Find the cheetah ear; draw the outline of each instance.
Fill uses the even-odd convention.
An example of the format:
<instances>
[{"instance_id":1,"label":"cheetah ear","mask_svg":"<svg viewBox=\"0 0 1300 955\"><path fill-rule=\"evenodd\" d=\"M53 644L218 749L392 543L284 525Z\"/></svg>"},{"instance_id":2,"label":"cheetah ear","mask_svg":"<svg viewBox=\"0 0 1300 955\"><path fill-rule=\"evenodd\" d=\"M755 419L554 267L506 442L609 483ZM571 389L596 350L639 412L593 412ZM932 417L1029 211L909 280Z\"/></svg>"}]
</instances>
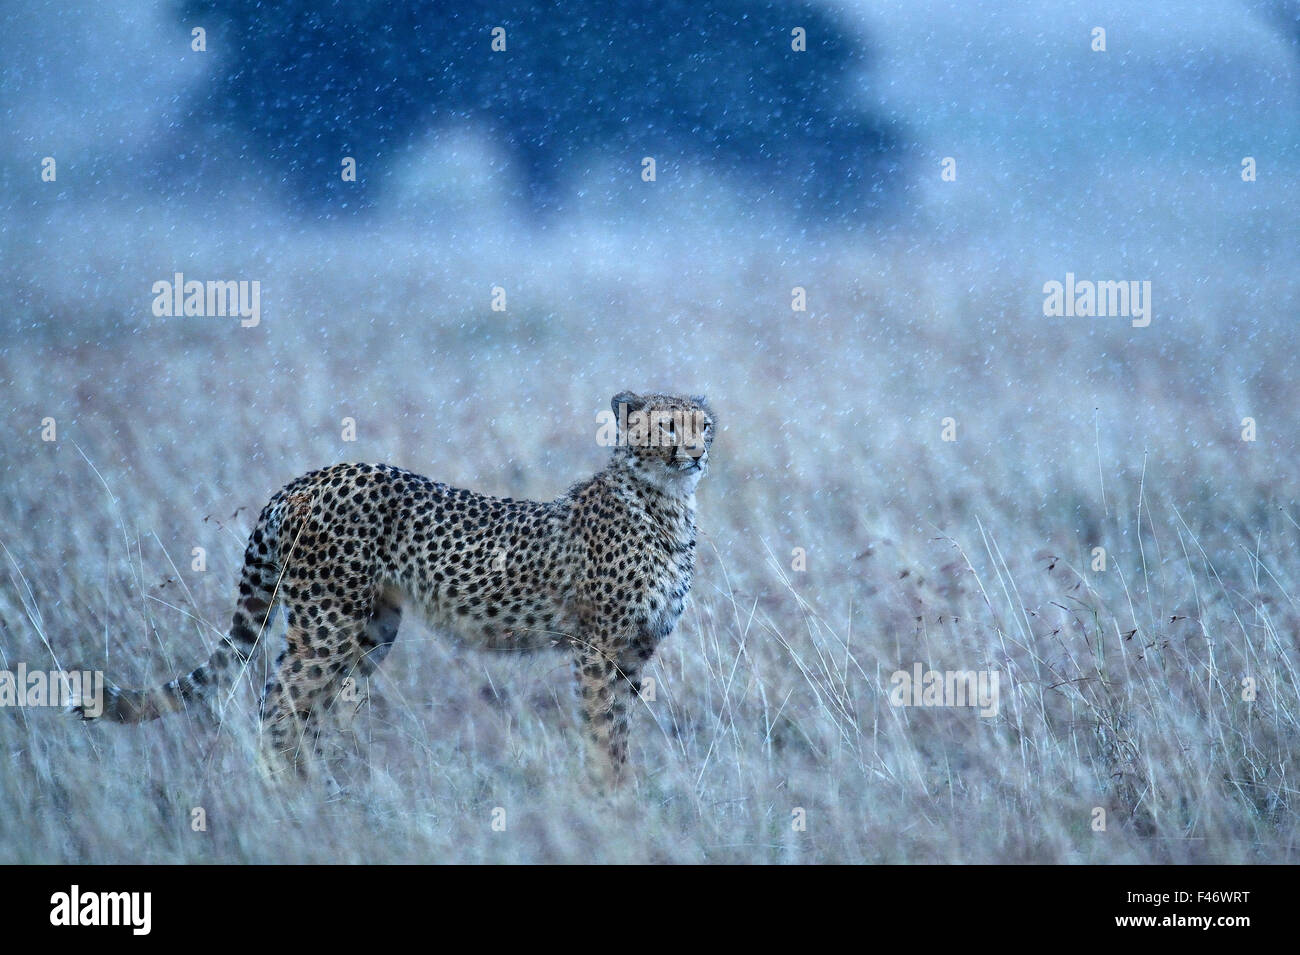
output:
<instances>
[{"instance_id":1,"label":"cheetah ear","mask_svg":"<svg viewBox=\"0 0 1300 955\"><path fill-rule=\"evenodd\" d=\"M646 398L629 391L623 391L614 396L611 402L611 407L616 419L620 419L620 406L626 406L626 413L629 414L642 408L646 405Z\"/></svg>"}]
</instances>

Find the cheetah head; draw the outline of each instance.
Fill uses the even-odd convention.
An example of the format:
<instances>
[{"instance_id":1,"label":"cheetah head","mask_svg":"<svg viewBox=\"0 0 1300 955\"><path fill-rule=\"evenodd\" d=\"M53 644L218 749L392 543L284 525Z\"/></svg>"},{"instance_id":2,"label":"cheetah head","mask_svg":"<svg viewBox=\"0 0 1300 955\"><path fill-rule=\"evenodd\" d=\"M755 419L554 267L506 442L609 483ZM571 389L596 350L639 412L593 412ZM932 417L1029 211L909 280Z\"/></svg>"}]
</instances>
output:
<instances>
[{"instance_id":1,"label":"cheetah head","mask_svg":"<svg viewBox=\"0 0 1300 955\"><path fill-rule=\"evenodd\" d=\"M656 394L640 395L624 391L613 397L611 406L618 423L618 446L616 450L640 477L666 490L692 489L707 470L709 453L716 427L714 415L704 398Z\"/></svg>"}]
</instances>

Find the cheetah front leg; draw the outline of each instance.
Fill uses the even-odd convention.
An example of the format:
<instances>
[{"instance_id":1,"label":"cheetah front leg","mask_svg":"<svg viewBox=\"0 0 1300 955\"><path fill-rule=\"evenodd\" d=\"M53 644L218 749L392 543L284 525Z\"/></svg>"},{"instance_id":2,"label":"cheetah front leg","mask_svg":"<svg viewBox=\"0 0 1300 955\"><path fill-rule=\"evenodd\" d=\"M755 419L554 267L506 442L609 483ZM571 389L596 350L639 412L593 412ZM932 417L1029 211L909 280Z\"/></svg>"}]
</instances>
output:
<instances>
[{"instance_id":1,"label":"cheetah front leg","mask_svg":"<svg viewBox=\"0 0 1300 955\"><path fill-rule=\"evenodd\" d=\"M620 683L625 683L611 653L598 644L585 644L578 647L575 664L580 693L589 773L601 788L618 789L627 781L628 709L627 694L620 692Z\"/></svg>"}]
</instances>

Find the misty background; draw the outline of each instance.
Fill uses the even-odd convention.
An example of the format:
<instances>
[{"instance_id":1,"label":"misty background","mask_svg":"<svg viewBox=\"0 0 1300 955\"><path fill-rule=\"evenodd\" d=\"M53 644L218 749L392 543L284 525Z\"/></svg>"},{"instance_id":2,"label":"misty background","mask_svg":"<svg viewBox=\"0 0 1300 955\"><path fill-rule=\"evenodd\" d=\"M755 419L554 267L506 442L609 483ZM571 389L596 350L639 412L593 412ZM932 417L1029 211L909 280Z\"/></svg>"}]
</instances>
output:
<instances>
[{"instance_id":1,"label":"misty background","mask_svg":"<svg viewBox=\"0 0 1300 955\"><path fill-rule=\"evenodd\" d=\"M916 443L938 418L965 410L980 452L996 453L1004 440L1043 442L1038 464L1052 474L1075 450L1095 470L1099 440L1128 463L1156 445L1233 439L1243 417L1288 407L1267 366L1291 345L1296 301L1299 59L1295 9L1281 2L1131 4L759 4L760 21L813 23L811 58L831 43L834 62L803 88L778 71L766 82L677 84L650 69L651 89L609 65L613 22L669 22L690 4L619 19L590 3L545 36L564 56L527 50L527 3L474 9L443 27L444 5L431 2L394 15L385 4L357 5L314 47L315 4L283 4L260 33L261 7L200 0L190 3L13 4L3 13L0 165L5 345L22 351L32 374L73 347L101 349L78 360L87 377L140 401L139 383L115 377L114 347L180 347L197 362L161 362L151 383L192 395L177 426L199 430L215 401L271 439L286 420L260 396L257 381L289 378L308 391L328 375L332 417L366 400L360 382L379 371L440 383L437 398L451 402L522 386L526 398L552 392L582 420L622 386L725 392L761 378L754 418L801 407L803 440L834 449L844 438ZM217 319L155 319L150 287L178 271L190 278L261 281L261 327ZM1152 281L1152 327L1133 330L1123 318L1044 318L1042 284L1077 279ZM793 185L780 159L834 124L859 123L861 136ZM763 74L757 41L786 53L789 30L762 27L721 48L712 71ZM317 94L355 73L378 79L433 54L416 91L351 89L344 108ZM1217 424L1199 435L1147 396L1171 377ZM535 202L536 175L513 141L549 137L558 205ZM1274 413L1259 439L1272 455L1295 451L1294 416ZM554 100L558 129L515 134L508 124ZM505 79L551 97L515 104L489 56L521 56ZM488 54L485 24L500 11L518 53ZM718 143L731 113L763 133L729 151ZM866 184L856 197L810 195L852 169ZM905 455L872 476L903 492L910 464ZM992 391L1014 396L1017 418L983 414ZM658 45L687 63L698 44L672 33ZM338 152L359 155L359 183L339 181ZM614 136L605 121L630 114L647 132ZM349 120L371 135L337 145L328 138ZM658 155L658 182L641 182L641 156ZM809 312L789 311L793 286L809 289ZM208 52L192 52L190 30L206 21ZM58 160L57 183L40 181L44 156ZM489 310L494 287L508 293L506 313ZM1258 181L1241 181L1245 156L1256 160ZM41 399L58 411L70 396L55 389ZM836 344L812 353L815 326ZM1092 50L1096 26L1106 29L1106 52ZM940 178L944 157L955 160L955 182ZM180 438L156 428L159 451ZM724 19L748 7L721 3Z\"/></svg>"},{"instance_id":2,"label":"misty background","mask_svg":"<svg viewBox=\"0 0 1300 955\"><path fill-rule=\"evenodd\" d=\"M246 533L264 500L298 473L341 460L384 461L491 494L550 499L603 464L594 418L621 389L707 394L721 427L700 497L700 562L691 611L656 659L663 697L632 730L650 815L635 826L603 826L572 793L564 664L458 654L412 619L385 665L394 723L370 722L364 799L264 847L253 828L277 810L246 780L250 762L181 720L114 735L66 725L56 713L0 712L0 735L14 771L0 783L0 843L8 859L368 859L381 842L393 857L743 861L1294 861L1296 705L1299 381L1294 372L1300 265L1300 14L1288 1L735 3L569 4L562 16L538 18L531 5L124 2L6 3L0 13L0 461L0 531L8 575L0 589L0 665L81 662L128 686L165 681L204 657L226 624ZM998 668L1009 696L997 721L891 709L885 677L919 659L943 668ZM154 316L153 283L186 279L261 282L261 319ZM1044 284L1087 280L1152 282L1151 319L1044 316ZM200 797L248 823L200 846L166 827ZM471 821L496 804L533 807L507 851ZM1102 804L1128 827L1094 840L1087 813ZM790 804L823 812L810 835L788 832ZM1245 674L1261 680L1260 706L1244 709L1235 687ZM508 52L491 54L489 27L507 24ZM790 27L809 24L807 53L790 52ZM338 178L342 155L358 157L358 183ZM206 53L191 50L192 27L206 28ZM134 803L138 779L161 782Z\"/></svg>"}]
</instances>

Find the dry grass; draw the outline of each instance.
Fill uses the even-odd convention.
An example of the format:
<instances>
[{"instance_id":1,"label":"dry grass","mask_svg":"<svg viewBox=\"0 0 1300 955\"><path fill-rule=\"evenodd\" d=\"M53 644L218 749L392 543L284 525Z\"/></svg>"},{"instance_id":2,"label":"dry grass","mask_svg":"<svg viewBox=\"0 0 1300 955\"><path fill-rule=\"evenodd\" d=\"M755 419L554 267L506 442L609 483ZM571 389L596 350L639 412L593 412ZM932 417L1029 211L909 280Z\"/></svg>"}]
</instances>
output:
<instances>
[{"instance_id":1,"label":"dry grass","mask_svg":"<svg viewBox=\"0 0 1300 955\"><path fill-rule=\"evenodd\" d=\"M341 459L382 460L492 493L548 498L601 465L593 415L622 387L706 391L725 425L701 495L702 553L692 607L653 665L658 697L634 717L637 791L608 803L584 789L564 658L506 657L459 649L415 621L407 623L368 703L338 740L342 795L268 789L254 770L251 735L261 660L216 727L180 716L136 729L78 725L52 710L0 709L0 859L11 862L545 862L1295 862L1299 518L1292 467L1299 394L1282 318L1237 335L1227 317L1243 302L1269 302L1280 317L1296 311L1288 273L1217 270L1213 254L1182 250L1177 273L1135 274L1129 262L1096 260L1115 277L1152 277L1163 295L1149 330L1114 319L1043 320L1039 287L1065 269L956 242L941 249L897 232L878 245L716 240L697 222L679 222L671 249L605 229L497 243L402 234L240 235L236 226L205 241L145 243L139 221L113 226L68 255L99 283L70 282L12 233L8 252L32 267L5 278L6 344L0 359L8 428L0 518L0 666L96 665L125 686L161 682L203 659L226 622L244 536L266 496L301 471ZM264 324L148 316L148 284L180 267L193 276L261 279ZM938 669L997 669L1003 682L1000 714L890 706L888 675L917 661ZM810 312L790 312L791 286L809 289ZM1260 420L1259 442L1238 440L1243 416ZM509 311L490 312L488 290L508 288ZM339 440L344 415L358 420L356 444ZM56 418L60 440L41 442L39 421ZM958 441L939 440L943 417L957 419ZM207 549L207 572L190 570L192 547ZM1092 547L1106 547L1107 570L1090 570ZM209 830L191 832L191 810L202 806ZM1106 832L1091 830L1093 807L1108 810ZM1242 701L1242 678L1257 680L1258 699ZM492 831L493 808L506 809L506 831ZM807 570L791 569L793 548L807 551ZM796 807L807 810L806 832L790 825Z\"/></svg>"}]
</instances>

